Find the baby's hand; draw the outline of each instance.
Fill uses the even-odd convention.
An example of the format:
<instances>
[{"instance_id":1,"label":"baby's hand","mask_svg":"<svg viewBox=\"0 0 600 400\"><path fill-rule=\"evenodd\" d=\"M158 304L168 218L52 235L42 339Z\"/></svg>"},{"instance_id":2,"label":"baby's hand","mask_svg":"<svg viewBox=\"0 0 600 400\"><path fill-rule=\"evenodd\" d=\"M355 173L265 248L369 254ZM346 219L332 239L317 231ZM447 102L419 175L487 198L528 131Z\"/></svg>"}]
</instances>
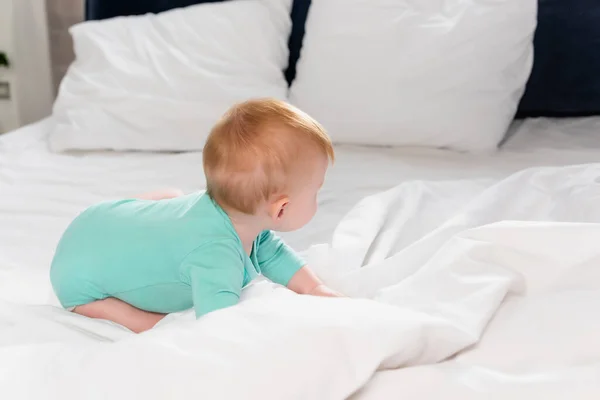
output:
<instances>
[{"instance_id":1,"label":"baby's hand","mask_svg":"<svg viewBox=\"0 0 600 400\"><path fill-rule=\"evenodd\" d=\"M299 294L327 297L347 297L337 292L324 285L319 279L307 266L304 266L292 277L287 286L291 290Z\"/></svg>"},{"instance_id":2,"label":"baby's hand","mask_svg":"<svg viewBox=\"0 0 600 400\"><path fill-rule=\"evenodd\" d=\"M327 297L347 297L340 293L331 289L324 285L322 284L317 286L308 293L309 295Z\"/></svg>"}]
</instances>

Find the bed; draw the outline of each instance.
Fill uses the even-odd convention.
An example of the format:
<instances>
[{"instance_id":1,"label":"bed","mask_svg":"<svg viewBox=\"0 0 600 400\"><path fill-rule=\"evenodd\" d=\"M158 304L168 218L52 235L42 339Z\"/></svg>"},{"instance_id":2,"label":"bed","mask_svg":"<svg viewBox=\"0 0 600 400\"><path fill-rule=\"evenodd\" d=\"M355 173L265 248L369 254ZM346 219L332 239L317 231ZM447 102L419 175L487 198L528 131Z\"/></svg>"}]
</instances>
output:
<instances>
[{"instance_id":1,"label":"bed","mask_svg":"<svg viewBox=\"0 0 600 400\"><path fill-rule=\"evenodd\" d=\"M552 112L546 117L514 120L498 151L491 153L470 153L419 147L385 147L344 144L336 146L336 162L327 175L315 219L301 231L285 234L284 239L307 257L328 282L357 299L336 301L300 298L262 280L249 288L241 305L196 323L188 312L171 316L152 332L138 336L109 322L88 320L60 309L48 281L48 269L57 241L70 220L90 203L163 187L177 187L187 191L204 189L200 152L50 151L49 138L57 122L54 116L0 137L0 392L3 398L260 398L322 398L385 399L406 395L416 399L543 398L597 399L600 394L600 348L596 339L600 329L595 315L600 304L599 252L595 244L600 236L600 185L600 120L591 109L581 113ZM114 2L88 1L87 19L165 11L165 2L132 2L126 9ZM295 1L291 17L306 19L308 2ZM520 114L540 114L527 93ZM303 23L294 25L290 47L302 42ZM296 69L289 67L285 75L291 83ZM292 58L301 53L298 47L290 52Z\"/></svg>"}]
</instances>

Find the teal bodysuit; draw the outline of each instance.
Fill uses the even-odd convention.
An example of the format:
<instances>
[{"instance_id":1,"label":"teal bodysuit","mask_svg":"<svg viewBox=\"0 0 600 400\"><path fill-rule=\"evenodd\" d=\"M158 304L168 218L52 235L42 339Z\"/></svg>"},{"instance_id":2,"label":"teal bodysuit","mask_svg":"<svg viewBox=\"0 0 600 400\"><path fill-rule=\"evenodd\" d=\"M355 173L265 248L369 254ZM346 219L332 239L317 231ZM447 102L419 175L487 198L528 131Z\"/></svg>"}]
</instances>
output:
<instances>
[{"instance_id":1,"label":"teal bodysuit","mask_svg":"<svg viewBox=\"0 0 600 400\"><path fill-rule=\"evenodd\" d=\"M204 191L172 199L156 201L133 199L103 202L84 211L69 226L58 244L51 268L51 279L54 290L63 307L70 308L110 297L119 299L143 310L161 313L179 312L194 307L197 317L218 309L234 305L238 302L242 288L260 274L284 286L305 263L285 243L270 231L264 231L255 239L250 256L246 253L228 215Z\"/></svg>"}]
</instances>

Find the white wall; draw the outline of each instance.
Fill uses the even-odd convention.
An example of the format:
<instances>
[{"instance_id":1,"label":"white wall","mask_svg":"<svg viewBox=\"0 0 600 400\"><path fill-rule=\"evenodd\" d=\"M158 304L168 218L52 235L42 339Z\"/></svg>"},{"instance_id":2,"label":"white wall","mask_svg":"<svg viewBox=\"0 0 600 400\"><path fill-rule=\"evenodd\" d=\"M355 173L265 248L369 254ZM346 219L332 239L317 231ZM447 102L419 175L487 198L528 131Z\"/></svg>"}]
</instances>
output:
<instances>
[{"instance_id":1,"label":"white wall","mask_svg":"<svg viewBox=\"0 0 600 400\"><path fill-rule=\"evenodd\" d=\"M0 0L0 49L8 54L10 62L12 61L13 49L13 33L11 28L13 11L12 6L12 0ZM15 107L11 101L0 99L0 133L18 128L18 116ZM14 88L14 74L12 70L0 69L0 81L8 82Z\"/></svg>"},{"instance_id":2,"label":"white wall","mask_svg":"<svg viewBox=\"0 0 600 400\"><path fill-rule=\"evenodd\" d=\"M18 107L22 125L30 123L48 116L51 112L53 97L46 10L45 1L37 0L13 0L13 19L14 45L16 80L16 92L18 96Z\"/></svg>"},{"instance_id":3,"label":"white wall","mask_svg":"<svg viewBox=\"0 0 600 400\"><path fill-rule=\"evenodd\" d=\"M0 72L0 79L11 83L12 101L8 102L0 100L0 130L11 130L23 125L34 122L47 116L51 113L53 97L45 1L40 0L0 0L0 48L6 51L12 64L10 70Z\"/></svg>"}]
</instances>

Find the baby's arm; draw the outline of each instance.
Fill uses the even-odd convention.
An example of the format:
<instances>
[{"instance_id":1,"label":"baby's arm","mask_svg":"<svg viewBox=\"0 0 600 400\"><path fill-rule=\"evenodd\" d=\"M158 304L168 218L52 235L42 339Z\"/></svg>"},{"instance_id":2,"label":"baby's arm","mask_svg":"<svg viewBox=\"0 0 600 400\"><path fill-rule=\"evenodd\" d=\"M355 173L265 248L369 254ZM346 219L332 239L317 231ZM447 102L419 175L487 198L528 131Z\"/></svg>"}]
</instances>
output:
<instances>
[{"instance_id":1,"label":"baby's arm","mask_svg":"<svg viewBox=\"0 0 600 400\"><path fill-rule=\"evenodd\" d=\"M244 263L233 241L220 241L206 244L190 253L183 262L182 271L189 281L192 291L193 304L197 318L217 310L238 304L243 285L244 273Z\"/></svg>"},{"instance_id":2,"label":"baby's arm","mask_svg":"<svg viewBox=\"0 0 600 400\"><path fill-rule=\"evenodd\" d=\"M261 234L259 240L257 257L263 274L272 281L288 287L291 290L297 293L303 294L332 297L342 297L344 296L330 289L316 276L299 256L278 237L270 231L266 231Z\"/></svg>"}]
</instances>

